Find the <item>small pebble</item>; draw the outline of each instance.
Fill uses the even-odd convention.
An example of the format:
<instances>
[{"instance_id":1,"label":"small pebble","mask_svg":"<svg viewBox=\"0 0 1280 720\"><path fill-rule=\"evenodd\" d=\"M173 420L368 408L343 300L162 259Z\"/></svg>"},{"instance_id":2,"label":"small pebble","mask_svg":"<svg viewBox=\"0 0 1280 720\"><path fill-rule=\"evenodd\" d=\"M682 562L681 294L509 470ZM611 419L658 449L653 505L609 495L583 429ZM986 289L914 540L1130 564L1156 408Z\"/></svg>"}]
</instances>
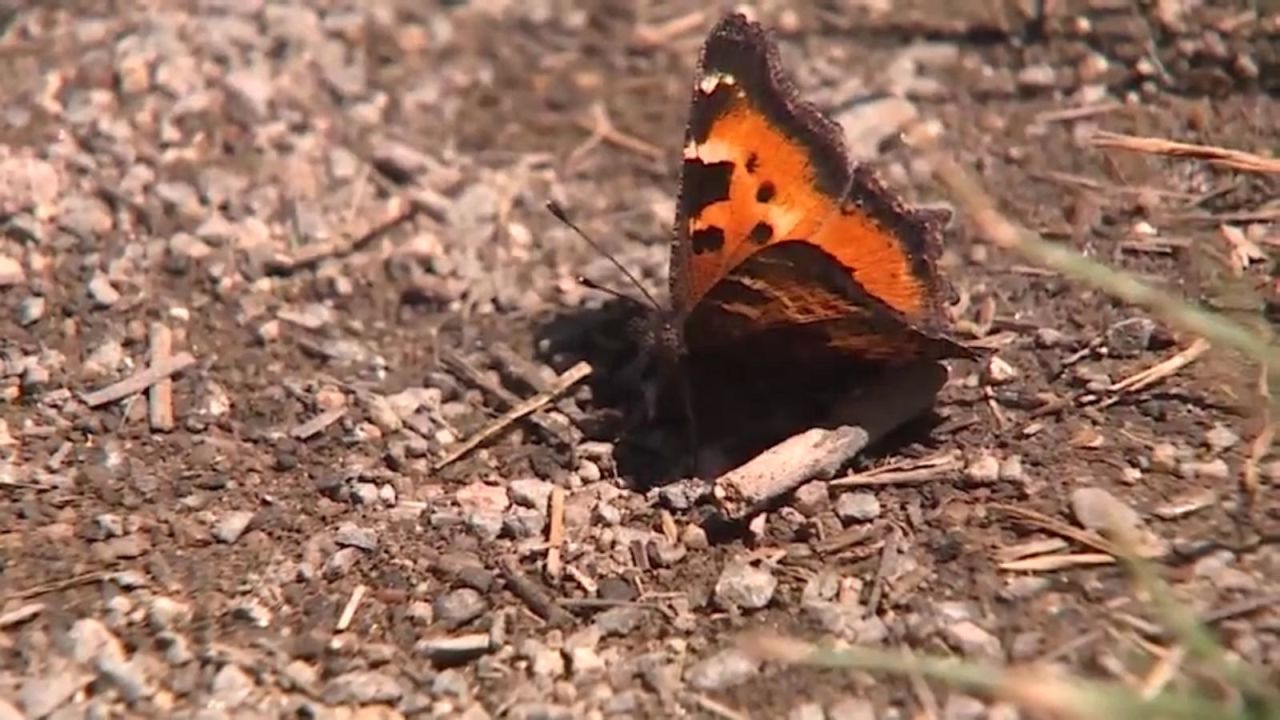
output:
<instances>
[{"instance_id":1,"label":"small pebble","mask_svg":"<svg viewBox=\"0 0 1280 720\"><path fill-rule=\"evenodd\" d=\"M979 485L991 484L999 479L1001 466L1000 462L995 456L988 453L983 453L971 461L964 471L966 479L971 483Z\"/></svg>"},{"instance_id":2,"label":"small pebble","mask_svg":"<svg viewBox=\"0 0 1280 720\"><path fill-rule=\"evenodd\" d=\"M112 284L106 275L100 272L94 275L88 285L88 292L90 297L99 308L108 308L117 303L121 299L121 295Z\"/></svg>"},{"instance_id":3,"label":"small pebble","mask_svg":"<svg viewBox=\"0 0 1280 720\"><path fill-rule=\"evenodd\" d=\"M1136 317L1120 321L1111 325L1105 332L1105 341L1110 354L1115 357L1128 358L1139 356L1147 350L1156 326L1154 321L1144 317Z\"/></svg>"},{"instance_id":4,"label":"small pebble","mask_svg":"<svg viewBox=\"0 0 1280 720\"><path fill-rule=\"evenodd\" d=\"M323 697L325 702L332 705L366 705L376 703L394 703L403 696L404 690L399 681L387 674L374 671L353 671L333 678L324 686Z\"/></svg>"},{"instance_id":5,"label":"small pebble","mask_svg":"<svg viewBox=\"0 0 1280 720\"><path fill-rule=\"evenodd\" d=\"M826 714L821 704L817 702L807 701L791 709L787 715L787 720L826 720Z\"/></svg>"},{"instance_id":6,"label":"small pebble","mask_svg":"<svg viewBox=\"0 0 1280 720\"><path fill-rule=\"evenodd\" d=\"M1019 373L1016 368L998 355L991 355L983 365L981 371L981 381L987 385L999 385L1010 382L1018 377Z\"/></svg>"},{"instance_id":7,"label":"small pebble","mask_svg":"<svg viewBox=\"0 0 1280 720\"><path fill-rule=\"evenodd\" d=\"M8 287L24 283L26 279L25 275L25 271L21 263L17 260L6 255L0 254L0 288Z\"/></svg>"},{"instance_id":8,"label":"small pebble","mask_svg":"<svg viewBox=\"0 0 1280 720\"><path fill-rule=\"evenodd\" d=\"M1017 72L1016 81L1021 88L1032 90L1045 90L1054 88L1056 84L1056 71L1052 65L1043 63L1028 66Z\"/></svg>"},{"instance_id":9,"label":"small pebble","mask_svg":"<svg viewBox=\"0 0 1280 720\"><path fill-rule=\"evenodd\" d=\"M18 310L18 321L21 326L26 327L31 325L37 322L44 317L46 311L47 301L43 296L33 295L25 298L20 304ZM0 280L0 288L5 284Z\"/></svg>"},{"instance_id":10,"label":"small pebble","mask_svg":"<svg viewBox=\"0 0 1280 720\"><path fill-rule=\"evenodd\" d=\"M829 489L826 482L814 481L805 484L796 489L793 495L791 505L802 514L807 517L812 517L826 509L829 502Z\"/></svg>"},{"instance_id":11,"label":"small pebble","mask_svg":"<svg viewBox=\"0 0 1280 720\"><path fill-rule=\"evenodd\" d=\"M255 515L252 511L232 511L223 516L213 528L213 536L219 541L226 544L234 544L239 540L249 527Z\"/></svg>"},{"instance_id":12,"label":"small pebble","mask_svg":"<svg viewBox=\"0 0 1280 720\"><path fill-rule=\"evenodd\" d=\"M355 548L347 547L338 550L328 557L321 571L322 575L327 579L334 580L345 576L355 565L363 555L362 551Z\"/></svg>"},{"instance_id":13,"label":"small pebble","mask_svg":"<svg viewBox=\"0 0 1280 720\"><path fill-rule=\"evenodd\" d=\"M969 658L997 661L1003 660L1003 649L999 639L970 620L964 620L947 626L945 634L950 643Z\"/></svg>"},{"instance_id":14,"label":"small pebble","mask_svg":"<svg viewBox=\"0 0 1280 720\"><path fill-rule=\"evenodd\" d=\"M370 553L378 549L378 539L376 531L358 526L353 523L346 522L340 525L334 533L334 541L338 546L354 547Z\"/></svg>"},{"instance_id":15,"label":"small pebble","mask_svg":"<svg viewBox=\"0 0 1280 720\"><path fill-rule=\"evenodd\" d=\"M877 720L874 703L866 698L849 696L838 700L830 704L827 708L827 720Z\"/></svg>"},{"instance_id":16,"label":"small pebble","mask_svg":"<svg viewBox=\"0 0 1280 720\"><path fill-rule=\"evenodd\" d=\"M777 587L778 579L766 569L738 561L731 561L726 565L716 583L714 592L717 600L724 606L734 606L746 609L759 609L764 607L770 602Z\"/></svg>"},{"instance_id":17,"label":"small pebble","mask_svg":"<svg viewBox=\"0 0 1280 720\"><path fill-rule=\"evenodd\" d=\"M1179 454L1177 448L1171 443L1163 442L1157 444L1152 448L1151 457L1151 465L1153 469L1169 472L1176 470L1178 466Z\"/></svg>"},{"instance_id":18,"label":"small pebble","mask_svg":"<svg viewBox=\"0 0 1280 720\"><path fill-rule=\"evenodd\" d=\"M1209 448L1216 452L1221 452L1236 445L1240 441L1240 437L1232 430L1222 425L1216 425L1205 434L1205 441Z\"/></svg>"},{"instance_id":19,"label":"small pebble","mask_svg":"<svg viewBox=\"0 0 1280 720\"><path fill-rule=\"evenodd\" d=\"M704 692L709 691L723 690L742 683L752 678L760 671L761 661L742 650L735 648L728 648L692 665L686 670L685 679L693 688Z\"/></svg>"},{"instance_id":20,"label":"small pebble","mask_svg":"<svg viewBox=\"0 0 1280 720\"><path fill-rule=\"evenodd\" d=\"M1014 483L1020 482L1025 479L1025 475L1023 467L1022 459L1020 455L1011 455L1001 460L999 468L998 477L1000 481Z\"/></svg>"},{"instance_id":21,"label":"small pebble","mask_svg":"<svg viewBox=\"0 0 1280 720\"><path fill-rule=\"evenodd\" d=\"M1071 492L1070 501L1073 513L1080 524L1086 528L1110 536L1112 528L1116 527L1131 531L1137 529L1142 523L1141 516L1129 506L1104 489L1093 487L1081 487Z\"/></svg>"},{"instance_id":22,"label":"small pebble","mask_svg":"<svg viewBox=\"0 0 1280 720\"><path fill-rule=\"evenodd\" d=\"M1205 461L1185 460L1178 465L1178 474L1182 477L1189 479L1199 479L1213 481L1224 481L1230 478L1229 466L1223 458L1216 458Z\"/></svg>"},{"instance_id":23,"label":"small pebble","mask_svg":"<svg viewBox=\"0 0 1280 720\"><path fill-rule=\"evenodd\" d=\"M547 512L550 496L554 487L552 483L538 479L517 479L509 482L508 489L511 501L519 505L536 510L543 513Z\"/></svg>"},{"instance_id":24,"label":"small pebble","mask_svg":"<svg viewBox=\"0 0 1280 720\"><path fill-rule=\"evenodd\" d=\"M944 720L979 720L985 717L987 707L984 702L972 696L952 691L948 696L943 708L942 716Z\"/></svg>"},{"instance_id":25,"label":"small pebble","mask_svg":"<svg viewBox=\"0 0 1280 720\"><path fill-rule=\"evenodd\" d=\"M436 599L433 606L434 614L438 622L443 623L446 627L453 628L460 627L484 614L488 607L483 595L471 588L461 588L442 595Z\"/></svg>"},{"instance_id":26,"label":"small pebble","mask_svg":"<svg viewBox=\"0 0 1280 720\"><path fill-rule=\"evenodd\" d=\"M881 512L881 503L875 494L867 492L848 492L839 496L836 501L835 510L836 515L844 522L868 522L880 516Z\"/></svg>"}]
</instances>

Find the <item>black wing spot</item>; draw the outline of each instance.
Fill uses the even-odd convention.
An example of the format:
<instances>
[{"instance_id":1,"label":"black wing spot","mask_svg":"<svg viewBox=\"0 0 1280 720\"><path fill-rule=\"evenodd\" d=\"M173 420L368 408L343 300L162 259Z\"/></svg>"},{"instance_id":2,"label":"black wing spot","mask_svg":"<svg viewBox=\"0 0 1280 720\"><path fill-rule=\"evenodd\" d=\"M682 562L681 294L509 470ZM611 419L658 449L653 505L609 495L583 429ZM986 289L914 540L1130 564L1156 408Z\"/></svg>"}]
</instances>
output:
<instances>
[{"instance_id":1,"label":"black wing spot","mask_svg":"<svg viewBox=\"0 0 1280 720\"><path fill-rule=\"evenodd\" d=\"M748 235L750 241L758 245L762 245L768 242L773 237L773 230L772 226L765 222L757 222Z\"/></svg>"},{"instance_id":2,"label":"black wing spot","mask_svg":"<svg viewBox=\"0 0 1280 720\"><path fill-rule=\"evenodd\" d=\"M746 170L749 174L754 174L759 167L759 157L757 153L752 152L749 155L745 166Z\"/></svg>"},{"instance_id":3,"label":"black wing spot","mask_svg":"<svg viewBox=\"0 0 1280 720\"><path fill-rule=\"evenodd\" d=\"M680 203L682 215L687 218L695 217L708 206L728 199L730 195L730 187L734 166L732 162L705 163L696 159L686 159L683 166L683 176Z\"/></svg>"},{"instance_id":4,"label":"black wing spot","mask_svg":"<svg viewBox=\"0 0 1280 720\"><path fill-rule=\"evenodd\" d=\"M723 248L725 240L725 234L722 228L712 226L700 229L691 234L690 239L693 253L699 255L711 252L717 252Z\"/></svg>"},{"instance_id":5,"label":"black wing spot","mask_svg":"<svg viewBox=\"0 0 1280 720\"><path fill-rule=\"evenodd\" d=\"M776 196L776 187L773 182L765 181L758 187L756 194L756 200L760 203L768 203Z\"/></svg>"}]
</instances>

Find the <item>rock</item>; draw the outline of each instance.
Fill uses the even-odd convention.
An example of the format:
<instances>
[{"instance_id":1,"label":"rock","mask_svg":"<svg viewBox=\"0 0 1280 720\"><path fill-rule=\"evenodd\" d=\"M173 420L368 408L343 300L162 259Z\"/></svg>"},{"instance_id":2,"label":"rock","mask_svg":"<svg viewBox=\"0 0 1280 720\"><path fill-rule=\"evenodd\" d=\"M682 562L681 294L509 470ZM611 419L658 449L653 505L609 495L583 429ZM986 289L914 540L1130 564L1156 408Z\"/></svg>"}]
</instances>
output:
<instances>
[{"instance_id":1,"label":"rock","mask_svg":"<svg viewBox=\"0 0 1280 720\"><path fill-rule=\"evenodd\" d=\"M603 673L606 667L605 662L594 648L588 647L576 647L566 650L567 664L571 675L575 680L580 681L585 678Z\"/></svg>"},{"instance_id":2,"label":"rock","mask_svg":"<svg viewBox=\"0 0 1280 720\"><path fill-rule=\"evenodd\" d=\"M672 542L661 536L647 545L648 556L653 564L658 567L673 567L687 556L688 549L678 542Z\"/></svg>"},{"instance_id":3,"label":"rock","mask_svg":"<svg viewBox=\"0 0 1280 720\"><path fill-rule=\"evenodd\" d=\"M1216 452L1222 452L1236 445L1240 440L1240 436L1230 429L1222 425L1214 425L1205 435L1205 440L1210 449Z\"/></svg>"},{"instance_id":4,"label":"rock","mask_svg":"<svg viewBox=\"0 0 1280 720\"><path fill-rule=\"evenodd\" d=\"M1020 373L1015 367L998 355L991 355L982 366L980 374L981 381L986 385L994 386L1003 384L1016 380Z\"/></svg>"},{"instance_id":5,"label":"rock","mask_svg":"<svg viewBox=\"0 0 1280 720\"><path fill-rule=\"evenodd\" d=\"M353 671L333 678L324 686L323 697L325 702L332 705L364 705L376 703L394 703L404 695L404 689L398 680L384 673L373 671Z\"/></svg>"},{"instance_id":6,"label":"rock","mask_svg":"<svg viewBox=\"0 0 1280 720\"><path fill-rule=\"evenodd\" d=\"M0 254L0 288L23 284L26 280L25 271L23 267L19 261L6 255Z\"/></svg>"},{"instance_id":7,"label":"rock","mask_svg":"<svg viewBox=\"0 0 1280 720\"><path fill-rule=\"evenodd\" d=\"M451 668L437 673L432 680L431 687L432 694L438 697L447 696L458 698L464 698L470 696L470 689L466 677L456 669Z\"/></svg>"},{"instance_id":8,"label":"rock","mask_svg":"<svg viewBox=\"0 0 1280 720\"><path fill-rule=\"evenodd\" d=\"M230 97L239 102L249 116L248 119L256 121L264 120L268 114L273 93L270 75L265 67L234 70L226 75L224 82Z\"/></svg>"},{"instance_id":9,"label":"rock","mask_svg":"<svg viewBox=\"0 0 1280 720\"><path fill-rule=\"evenodd\" d=\"M547 519L545 514L533 509L521 507L508 512L503 519L503 531L506 535L518 539L528 539L542 537L546 531Z\"/></svg>"},{"instance_id":10,"label":"rock","mask_svg":"<svg viewBox=\"0 0 1280 720\"><path fill-rule=\"evenodd\" d=\"M77 237L88 240L96 240L112 230L114 223L110 209L99 198L81 194L72 194L62 198L58 212L58 223Z\"/></svg>"},{"instance_id":11,"label":"rock","mask_svg":"<svg viewBox=\"0 0 1280 720\"><path fill-rule=\"evenodd\" d=\"M30 295L23 299L18 307L17 314L18 323L24 327L29 327L43 318L46 312L47 304L45 297L38 295ZM4 274L4 268L0 267L0 287L5 287ZM0 266L4 264L4 257L0 256Z\"/></svg>"},{"instance_id":12,"label":"rock","mask_svg":"<svg viewBox=\"0 0 1280 720\"><path fill-rule=\"evenodd\" d=\"M501 535L504 524L504 515L500 513L483 511L468 513L465 518L465 525L472 534L484 541L494 541Z\"/></svg>"},{"instance_id":13,"label":"rock","mask_svg":"<svg viewBox=\"0 0 1280 720\"><path fill-rule=\"evenodd\" d=\"M1156 326L1154 321L1144 317L1136 317L1123 320L1113 324L1105 330L1105 340L1108 350L1112 356L1123 358L1137 357L1147 350Z\"/></svg>"},{"instance_id":14,"label":"rock","mask_svg":"<svg viewBox=\"0 0 1280 720\"><path fill-rule=\"evenodd\" d=\"M1035 332L1035 343L1037 347L1047 349L1055 348L1064 345L1067 341L1065 334L1055 328L1045 327L1040 327Z\"/></svg>"},{"instance_id":15,"label":"rock","mask_svg":"<svg viewBox=\"0 0 1280 720\"><path fill-rule=\"evenodd\" d=\"M806 701L791 709L787 715L788 720L826 720L826 714L821 704L813 701Z\"/></svg>"},{"instance_id":16,"label":"rock","mask_svg":"<svg viewBox=\"0 0 1280 720\"><path fill-rule=\"evenodd\" d=\"M826 509L829 502L829 489L826 482L814 481L805 484L796 489L793 495L791 505L802 514L807 517L812 517Z\"/></svg>"},{"instance_id":17,"label":"rock","mask_svg":"<svg viewBox=\"0 0 1280 720\"><path fill-rule=\"evenodd\" d=\"M28 156L10 155L7 146L0 149L0 216L12 216L24 212L31 212L38 218L47 219L52 211L52 207L62 192L61 177L53 164L44 160Z\"/></svg>"},{"instance_id":18,"label":"rock","mask_svg":"<svg viewBox=\"0 0 1280 720\"><path fill-rule=\"evenodd\" d=\"M881 505L876 495L868 492L849 492L841 495L836 499L835 514L845 523L858 522L868 522L880 516L881 512Z\"/></svg>"},{"instance_id":19,"label":"rock","mask_svg":"<svg viewBox=\"0 0 1280 720\"><path fill-rule=\"evenodd\" d=\"M1142 523L1142 518L1137 512L1104 489L1093 487L1082 487L1071 492L1070 501L1073 513L1082 526L1113 538L1112 528L1119 528L1134 532Z\"/></svg>"},{"instance_id":20,"label":"rock","mask_svg":"<svg viewBox=\"0 0 1280 720\"><path fill-rule=\"evenodd\" d=\"M115 686L125 701L132 705L151 697L156 692L156 688L149 678L144 665L136 660L126 660L121 657L101 657L96 664L100 677Z\"/></svg>"},{"instance_id":21,"label":"rock","mask_svg":"<svg viewBox=\"0 0 1280 720\"><path fill-rule=\"evenodd\" d=\"M462 509L466 512L495 514L499 516L510 506L510 500L507 490L499 486L490 485L480 482L474 482L458 490L455 494L455 498Z\"/></svg>"},{"instance_id":22,"label":"rock","mask_svg":"<svg viewBox=\"0 0 1280 720\"><path fill-rule=\"evenodd\" d=\"M888 95L856 103L836 116L836 121L842 126L849 151L854 159L870 159L880 155L880 146L889 138L896 136L905 126L919 118L919 112L915 104L902 96Z\"/></svg>"},{"instance_id":23,"label":"rock","mask_svg":"<svg viewBox=\"0 0 1280 720\"><path fill-rule=\"evenodd\" d=\"M981 720L986 714L986 705L980 700L971 696L956 692L952 692L948 696L943 708L942 716L944 720Z\"/></svg>"},{"instance_id":24,"label":"rock","mask_svg":"<svg viewBox=\"0 0 1280 720\"><path fill-rule=\"evenodd\" d=\"M233 544L239 540L248 529L255 516L252 511L232 511L223 516L214 527L212 533L217 540L226 544Z\"/></svg>"},{"instance_id":25,"label":"rock","mask_svg":"<svg viewBox=\"0 0 1280 720\"><path fill-rule=\"evenodd\" d=\"M521 702L512 705L503 716L512 720L573 720L579 716L571 706L541 702Z\"/></svg>"},{"instance_id":26,"label":"rock","mask_svg":"<svg viewBox=\"0 0 1280 720\"><path fill-rule=\"evenodd\" d=\"M830 704L827 709L827 720L876 720L877 717L874 704L869 700L861 697L845 697Z\"/></svg>"},{"instance_id":27,"label":"rock","mask_svg":"<svg viewBox=\"0 0 1280 720\"><path fill-rule=\"evenodd\" d=\"M650 611L643 608L632 606L617 606L609 609L597 615L594 621L595 626L600 630L602 636L615 636L624 637L629 635L642 624Z\"/></svg>"},{"instance_id":28,"label":"rock","mask_svg":"<svg viewBox=\"0 0 1280 720\"><path fill-rule=\"evenodd\" d=\"M347 546L336 551L327 559L321 571L323 577L332 580L345 576L361 558L363 554L361 550Z\"/></svg>"},{"instance_id":29,"label":"rock","mask_svg":"<svg viewBox=\"0 0 1280 720\"><path fill-rule=\"evenodd\" d=\"M1056 72L1053 66L1048 64L1034 64L1021 69L1016 76L1017 83L1021 88L1031 90L1045 90L1054 88L1056 84Z\"/></svg>"},{"instance_id":30,"label":"rock","mask_svg":"<svg viewBox=\"0 0 1280 720\"><path fill-rule=\"evenodd\" d=\"M972 621L965 620L947 625L945 633L947 641L969 658L992 661L1002 661L1004 654L1002 646L998 638L980 627Z\"/></svg>"},{"instance_id":31,"label":"rock","mask_svg":"<svg viewBox=\"0 0 1280 720\"><path fill-rule=\"evenodd\" d=\"M689 666L685 674L685 681L701 692L723 690L749 680L759 672L761 664L758 659L737 648L729 648Z\"/></svg>"},{"instance_id":32,"label":"rock","mask_svg":"<svg viewBox=\"0 0 1280 720\"><path fill-rule=\"evenodd\" d=\"M17 699L20 707L27 717L34 719L44 718L68 702L90 683L95 678L92 674L75 668L67 667L47 674L28 678L23 683Z\"/></svg>"},{"instance_id":33,"label":"rock","mask_svg":"<svg viewBox=\"0 0 1280 720\"><path fill-rule=\"evenodd\" d=\"M156 631L170 630L184 626L192 618L192 610L189 604L163 596L157 596L151 599L148 609L148 621L151 628Z\"/></svg>"},{"instance_id":34,"label":"rock","mask_svg":"<svg viewBox=\"0 0 1280 720\"><path fill-rule=\"evenodd\" d=\"M1157 444L1152 448L1151 457L1151 466L1156 469L1168 472L1174 471L1178 466L1179 454L1177 448L1171 443L1163 442Z\"/></svg>"},{"instance_id":35,"label":"rock","mask_svg":"<svg viewBox=\"0 0 1280 720\"><path fill-rule=\"evenodd\" d=\"M768 570L738 561L730 561L724 568L715 586L714 592L716 598L722 606L737 607L750 610L763 608L770 602L778 584L777 578Z\"/></svg>"},{"instance_id":36,"label":"rock","mask_svg":"<svg viewBox=\"0 0 1280 720\"><path fill-rule=\"evenodd\" d=\"M211 688L212 700L222 707L229 709L233 709L243 704L255 690L256 685L252 678L235 663L227 663L217 672L212 681Z\"/></svg>"},{"instance_id":37,"label":"rock","mask_svg":"<svg viewBox=\"0 0 1280 720\"><path fill-rule=\"evenodd\" d=\"M985 485L993 483L999 479L1000 471L1000 462L995 456L984 452L973 459L965 469L964 473L966 478L970 483L978 485Z\"/></svg>"},{"instance_id":38,"label":"rock","mask_svg":"<svg viewBox=\"0 0 1280 720\"><path fill-rule=\"evenodd\" d=\"M17 707L4 698L0 698L0 720L25 720L24 714L19 711Z\"/></svg>"},{"instance_id":39,"label":"rock","mask_svg":"<svg viewBox=\"0 0 1280 720\"><path fill-rule=\"evenodd\" d=\"M1185 460L1178 465L1178 475L1188 479L1196 478L1211 481L1226 481L1230 476L1229 466L1223 458L1215 458L1205 461Z\"/></svg>"},{"instance_id":40,"label":"rock","mask_svg":"<svg viewBox=\"0 0 1280 720\"><path fill-rule=\"evenodd\" d=\"M357 548L366 552L375 552L379 546L377 533L372 529L361 527L349 522L343 522L334 533L334 542L340 546Z\"/></svg>"},{"instance_id":41,"label":"rock","mask_svg":"<svg viewBox=\"0 0 1280 720\"><path fill-rule=\"evenodd\" d=\"M516 504L533 509L545 514L548 509L550 496L554 487L552 483L537 479L517 479L510 481L508 486L510 499Z\"/></svg>"},{"instance_id":42,"label":"rock","mask_svg":"<svg viewBox=\"0 0 1280 720\"><path fill-rule=\"evenodd\" d=\"M88 295L99 308L108 308L120 301L121 295L112 284L109 279L104 273L99 272L94 274L87 286Z\"/></svg>"},{"instance_id":43,"label":"rock","mask_svg":"<svg viewBox=\"0 0 1280 720\"><path fill-rule=\"evenodd\" d=\"M998 479L1003 482L1017 483L1023 481L1025 477L1022 460L1020 455L1010 455L1000 462L998 475Z\"/></svg>"},{"instance_id":44,"label":"rock","mask_svg":"<svg viewBox=\"0 0 1280 720\"><path fill-rule=\"evenodd\" d=\"M461 588L439 596L433 604L434 615L439 622L450 628L457 628L482 615L487 609L487 604L482 595L474 589L468 588Z\"/></svg>"}]
</instances>

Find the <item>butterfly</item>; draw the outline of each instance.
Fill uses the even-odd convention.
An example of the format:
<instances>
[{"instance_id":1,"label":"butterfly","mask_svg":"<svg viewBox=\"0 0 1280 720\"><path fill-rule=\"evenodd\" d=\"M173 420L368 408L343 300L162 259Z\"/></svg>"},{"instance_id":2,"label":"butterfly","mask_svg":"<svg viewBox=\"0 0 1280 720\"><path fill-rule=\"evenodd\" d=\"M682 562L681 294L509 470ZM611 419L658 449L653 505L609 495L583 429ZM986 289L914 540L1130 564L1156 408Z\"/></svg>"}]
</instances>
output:
<instances>
[{"instance_id":1,"label":"butterfly","mask_svg":"<svg viewBox=\"0 0 1280 720\"><path fill-rule=\"evenodd\" d=\"M803 99L781 65L778 50L768 31L741 14L728 14L713 27L703 45L693 86L670 257L670 299L663 326L664 343L680 356L724 357L734 363L763 364L804 373L805 364L821 358L891 364L927 359L974 357L972 351L944 334L943 294L946 287L934 268L946 214L910 208L885 186L870 166L850 161L840 126Z\"/></svg>"},{"instance_id":2,"label":"butterfly","mask_svg":"<svg viewBox=\"0 0 1280 720\"><path fill-rule=\"evenodd\" d=\"M778 401L839 394L839 385L868 365L877 371L912 362L978 356L946 334L943 299L947 286L935 269L946 213L911 208L885 186L871 167L851 161L840 126L802 98L784 70L769 31L740 14L728 14L713 27L703 45L692 90L670 253L669 300L664 306L620 263L572 223L554 202L547 207L608 259L643 293L645 303L583 279L585 284L649 307L641 333L644 350L623 376L657 358L661 388L674 389L683 402L691 447L698 447L694 399L732 419L762 407L778 416ZM762 403L741 393L764 387L775 394ZM650 416L655 410L655 396L647 397Z\"/></svg>"}]
</instances>

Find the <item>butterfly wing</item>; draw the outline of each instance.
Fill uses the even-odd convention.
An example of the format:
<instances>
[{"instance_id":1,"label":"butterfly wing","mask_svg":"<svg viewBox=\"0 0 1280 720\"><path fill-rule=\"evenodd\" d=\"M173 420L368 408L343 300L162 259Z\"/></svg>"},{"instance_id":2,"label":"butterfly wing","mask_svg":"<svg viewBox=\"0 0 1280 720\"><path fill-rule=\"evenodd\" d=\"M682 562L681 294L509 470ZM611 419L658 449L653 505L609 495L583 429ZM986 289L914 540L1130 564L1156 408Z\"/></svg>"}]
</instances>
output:
<instances>
[{"instance_id":1,"label":"butterfly wing","mask_svg":"<svg viewBox=\"0 0 1280 720\"><path fill-rule=\"evenodd\" d=\"M970 357L970 351L940 334L928 332L906 321L903 315L859 285L850 273L816 244L792 241L772 244L737 265L708 291L685 319L686 341L690 351L701 353L727 351L741 356L780 355L777 350L784 347L787 361L799 357L812 361L842 357L881 362L905 362L925 357Z\"/></svg>"},{"instance_id":2,"label":"butterfly wing","mask_svg":"<svg viewBox=\"0 0 1280 720\"><path fill-rule=\"evenodd\" d=\"M940 317L941 286L932 266L939 228L925 214L909 210L884 187L868 167L851 166L839 126L798 97L793 83L784 75L775 46L761 27L734 13L714 27L702 50L685 141L680 192L671 258L671 298L675 315L695 321L685 327L688 346L717 341L706 320L691 317L712 290L729 278L762 280L758 266L741 267L748 260L783 245L807 244L822 252L818 255L787 251L774 259L794 269L785 276L775 269L766 274L776 285L756 322L784 323L822 314L850 318L843 323L850 348L875 342L877 338L855 336L861 327L886 332L897 325L906 325L890 335L931 334ZM841 270L852 283L828 284L828 290L851 293L847 296L814 298L803 284L813 273ZM821 271L798 267L804 262L821 262ZM733 322L752 323L744 314Z\"/></svg>"}]
</instances>

